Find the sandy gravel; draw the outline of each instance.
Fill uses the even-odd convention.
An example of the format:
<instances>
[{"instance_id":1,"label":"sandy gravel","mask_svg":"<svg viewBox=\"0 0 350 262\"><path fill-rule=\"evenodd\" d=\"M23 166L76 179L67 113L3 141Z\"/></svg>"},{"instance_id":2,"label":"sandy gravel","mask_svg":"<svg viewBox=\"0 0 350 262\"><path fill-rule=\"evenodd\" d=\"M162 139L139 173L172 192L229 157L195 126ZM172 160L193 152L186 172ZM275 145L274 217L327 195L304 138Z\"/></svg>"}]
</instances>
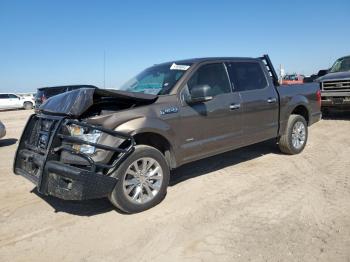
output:
<instances>
[{"instance_id":1,"label":"sandy gravel","mask_svg":"<svg viewBox=\"0 0 350 262\"><path fill-rule=\"evenodd\" d=\"M231 152L185 166L175 171L165 200L155 208L137 215L123 215L114 210L106 199L82 202L66 202L50 197L39 196L30 182L13 174L11 170L16 144L29 113L25 111L0 112L0 118L7 127L7 136L0 144L0 261L186 261L350 261L350 115L342 115L323 120L311 128L308 146L302 154L295 156L281 155L273 144L268 142Z\"/></svg>"}]
</instances>

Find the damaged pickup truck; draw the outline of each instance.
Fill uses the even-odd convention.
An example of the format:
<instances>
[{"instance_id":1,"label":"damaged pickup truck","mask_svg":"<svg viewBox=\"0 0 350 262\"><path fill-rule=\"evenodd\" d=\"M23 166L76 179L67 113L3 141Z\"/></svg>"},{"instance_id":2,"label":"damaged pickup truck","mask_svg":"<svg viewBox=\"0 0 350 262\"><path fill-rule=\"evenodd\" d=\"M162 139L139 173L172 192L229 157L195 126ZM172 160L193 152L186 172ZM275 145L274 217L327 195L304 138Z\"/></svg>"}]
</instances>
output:
<instances>
[{"instance_id":1,"label":"damaged pickup truck","mask_svg":"<svg viewBox=\"0 0 350 262\"><path fill-rule=\"evenodd\" d=\"M321 99L319 84L315 83L290 86L278 86L278 80L268 55L266 55L259 58L202 58L164 63L150 67L128 82L118 90L108 90L93 88L85 88L58 95L47 100L40 108L40 112L30 117L21 137L14 163L14 173L25 177L34 183L40 193L68 200L81 200L108 197L116 207L128 213L140 212L156 205L165 197L170 176L170 170L186 163L256 143L274 138L282 152L289 154L299 154L305 147L308 137L308 127L319 120Z\"/></svg>"}]
</instances>

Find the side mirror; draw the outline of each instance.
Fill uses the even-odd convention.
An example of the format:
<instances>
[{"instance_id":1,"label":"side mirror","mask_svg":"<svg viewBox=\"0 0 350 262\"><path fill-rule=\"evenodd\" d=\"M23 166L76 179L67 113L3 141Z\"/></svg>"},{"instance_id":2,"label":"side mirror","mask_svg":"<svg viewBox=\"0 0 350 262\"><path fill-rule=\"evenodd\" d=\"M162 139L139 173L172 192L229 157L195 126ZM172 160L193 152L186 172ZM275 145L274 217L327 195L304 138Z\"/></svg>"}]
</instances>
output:
<instances>
[{"instance_id":1,"label":"side mirror","mask_svg":"<svg viewBox=\"0 0 350 262\"><path fill-rule=\"evenodd\" d=\"M211 91L211 87L208 85L197 85L192 88L190 92L190 96L187 100L188 105L189 104L193 104L202 103L212 100L214 98L210 95Z\"/></svg>"}]
</instances>

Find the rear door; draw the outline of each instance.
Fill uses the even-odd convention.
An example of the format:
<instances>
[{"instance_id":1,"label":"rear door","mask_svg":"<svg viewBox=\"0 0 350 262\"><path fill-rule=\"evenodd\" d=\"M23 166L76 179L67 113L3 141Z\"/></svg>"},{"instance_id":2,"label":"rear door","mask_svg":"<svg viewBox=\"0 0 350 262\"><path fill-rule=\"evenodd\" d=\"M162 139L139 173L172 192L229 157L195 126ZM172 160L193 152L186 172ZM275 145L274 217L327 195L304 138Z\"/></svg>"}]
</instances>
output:
<instances>
[{"instance_id":1,"label":"rear door","mask_svg":"<svg viewBox=\"0 0 350 262\"><path fill-rule=\"evenodd\" d=\"M241 145L241 135L242 131L241 118L241 109L239 108L240 100L239 94L234 93L233 94L224 63L212 63L203 65L193 74L182 91L183 101L189 96L192 88L197 85L210 85L213 99L204 103L189 105L184 102L184 106L181 109L181 120L183 133L181 134L182 140L182 149L185 161L210 155Z\"/></svg>"},{"instance_id":2,"label":"rear door","mask_svg":"<svg viewBox=\"0 0 350 262\"><path fill-rule=\"evenodd\" d=\"M245 144L250 144L276 137L278 128L278 118L279 110L278 95L271 81L269 81L263 69L263 65L261 62L253 60L241 61L227 63L227 68L231 80L234 86L234 92L239 93L242 100L241 105L243 112L243 135Z\"/></svg>"}]
</instances>

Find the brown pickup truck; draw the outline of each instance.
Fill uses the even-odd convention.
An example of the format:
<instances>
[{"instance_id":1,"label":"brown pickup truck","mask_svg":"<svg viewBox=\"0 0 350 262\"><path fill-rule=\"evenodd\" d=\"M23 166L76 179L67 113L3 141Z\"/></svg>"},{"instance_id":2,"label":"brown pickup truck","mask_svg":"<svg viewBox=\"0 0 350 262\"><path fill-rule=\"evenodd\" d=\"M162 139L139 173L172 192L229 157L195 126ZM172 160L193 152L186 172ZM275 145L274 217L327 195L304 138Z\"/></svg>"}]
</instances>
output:
<instances>
[{"instance_id":1,"label":"brown pickup truck","mask_svg":"<svg viewBox=\"0 0 350 262\"><path fill-rule=\"evenodd\" d=\"M108 90L93 88L80 89L55 96L47 100L40 108L40 112L31 116L23 132L17 151L14 163L14 172L31 180L37 187L40 193L68 200L78 200L108 197L115 206L128 213L140 212L158 204L166 194L171 170L183 164L231 150L274 138L282 152L289 154L299 154L305 147L308 137L308 127L320 119L321 94L318 83L280 87L269 57L265 56L258 58L203 58L169 62L153 66L145 70L117 90Z\"/></svg>"}]
</instances>

